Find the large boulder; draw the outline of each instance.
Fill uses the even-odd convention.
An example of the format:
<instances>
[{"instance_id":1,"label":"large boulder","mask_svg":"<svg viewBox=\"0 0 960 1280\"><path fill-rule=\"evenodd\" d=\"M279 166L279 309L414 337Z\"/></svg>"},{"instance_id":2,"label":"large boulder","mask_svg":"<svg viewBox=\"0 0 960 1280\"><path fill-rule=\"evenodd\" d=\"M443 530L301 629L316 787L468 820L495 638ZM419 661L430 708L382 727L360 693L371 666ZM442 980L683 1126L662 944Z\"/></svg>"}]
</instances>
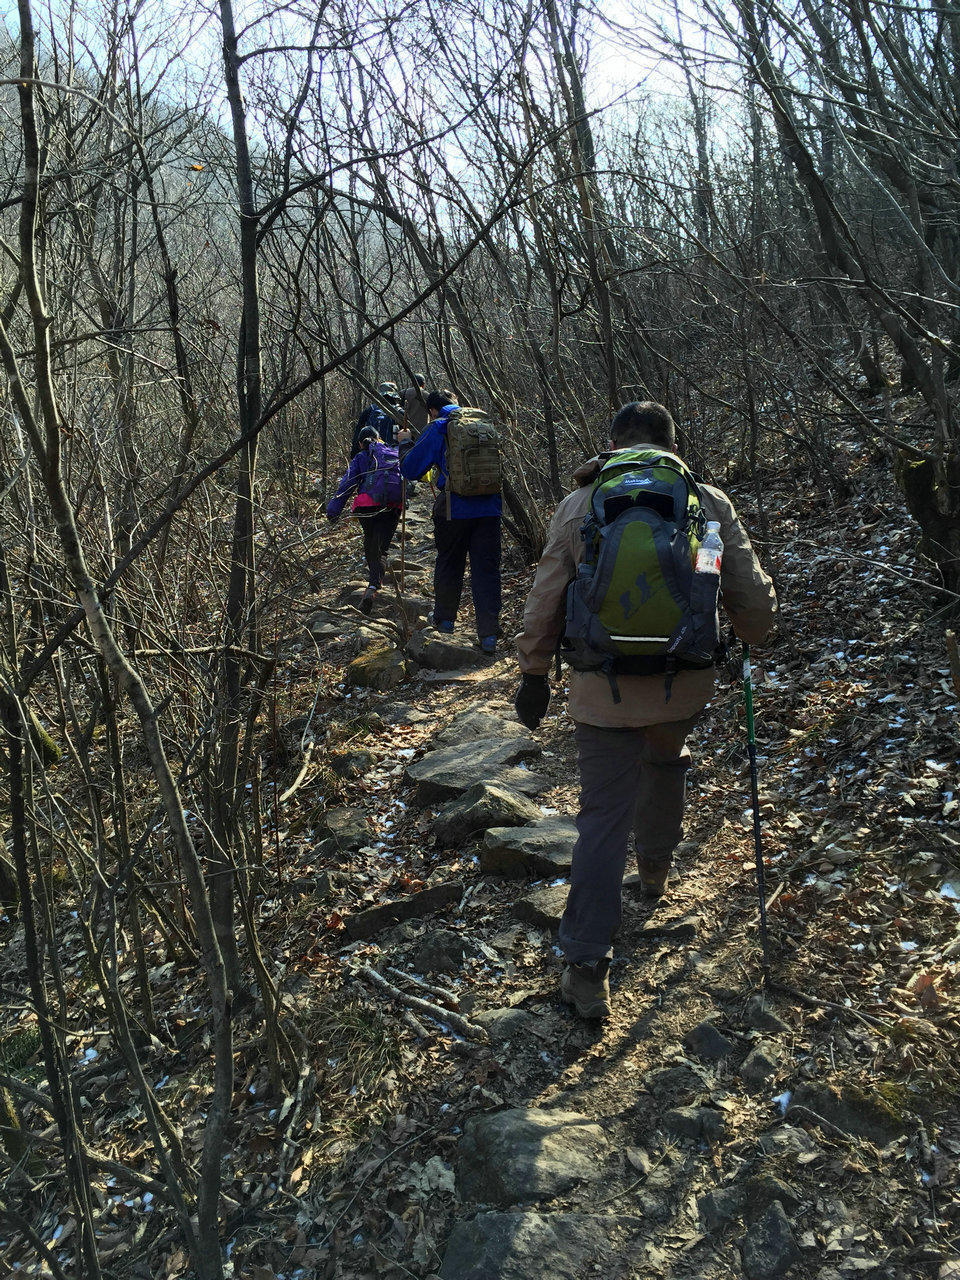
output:
<instances>
[{"instance_id":1,"label":"large boulder","mask_svg":"<svg viewBox=\"0 0 960 1280\"><path fill-rule=\"evenodd\" d=\"M434 824L434 832L441 844L451 846L491 827L503 830L534 821L540 816L540 810L532 801L500 784L479 782L461 796L447 804L439 813Z\"/></svg>"},{"instance_id":2,"label":"large boulder","mask_svg":"<svg viewBox=\"0 0 960 1280\"><path fill-rule=\"evenodd\" d=\"M498 779L508 767L541 755L541 747L529 734L519 732L505 737L485 737L460 745L445 747L430 752L406 768L406 780L417 787L417 799L422 805L446 801L461 795L479 782L489 782Z\"/></svg>"},{"instance_id":3,"label":"large boulder","mask_svg":"<svg viewBox=\"0 0 960 1280\"><path fill-rule=\"evenodd\" d=\"M458 1151L458 1183L462 1198L498 1206L555 1198L582 1183L595 1181L603 1176L603 1159L609 1148L601 1127L579 1113L528 1108L517 1108L478 1116L468 1121Z\"/></svg>"},{"instance_id":4,"label":"large boulder","mask_svg":"<svg viewBox=\"0 0 960 1280\"><path fill-rule=\"evenodd\" d=\"M545 878L568 874L571 867L573 846L577 838L577 830L573 819L559 818L538 819L531 825L521 827L495 826L486 831L481 848L480 857L481 870L486 873L511 877Z\"/></svg>"},{"instance_id":5,"label":"large boulder","mask_svg":"<svg viewBox=\"0 0 960 1280\"><path fill-rule=\"evenodd\" d=\"M487 1212L454 1224L439 1274L441 1280L530 1280L534 1277L555 1280L582 1280L588 1276L633 1274L642 1220L609 1214L539 1213L533 1211L518 1213Z\"/></svg>"},{"instance_id":6,"label":"large boulder","mask_svg":"<svg viewBox=\"0 0 960 1280\"><path fill-rule=\"evenodd\" d=\"M347 665L346 672L346 680L349 685L381 692L387 692L397 687L406 676L406 665L402 652L396 647L386 642L379 645L372 646Z\"/></svg>"}]
</instances>

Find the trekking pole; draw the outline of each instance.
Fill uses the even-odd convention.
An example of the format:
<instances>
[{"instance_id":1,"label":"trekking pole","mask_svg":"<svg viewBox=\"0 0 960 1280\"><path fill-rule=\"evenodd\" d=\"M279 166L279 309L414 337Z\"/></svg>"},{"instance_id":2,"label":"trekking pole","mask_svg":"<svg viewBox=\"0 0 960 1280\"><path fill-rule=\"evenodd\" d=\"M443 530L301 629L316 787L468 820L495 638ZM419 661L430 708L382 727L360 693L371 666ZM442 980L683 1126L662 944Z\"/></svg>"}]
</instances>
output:
<instances>
[{"instance_id":1,"label":"trekking pole","mask_svg":"<svg viewBox=\"0 0 960 1280\"><path fill-rule=\"evenodd\" d=\"M767 927L765 881L761 837L757 759L753 702L752 675L749 646L743 643L743 679L747 721L749 758L756 872L759 897L759 914L763 972L765 984L770 982L770 971Z\"/></svg>"},{"instance_id":2,"label":"trekking pole","mask_svg":"<svg viewBox=\"0 0 960 1280\"><path fill-rule=\"evenodd\" d=\"M401 555L400 590L402 595L405 590L405 582L406 522L407 481L404 477L402 480L401 507Z\"/></svg>"}]
</instances>

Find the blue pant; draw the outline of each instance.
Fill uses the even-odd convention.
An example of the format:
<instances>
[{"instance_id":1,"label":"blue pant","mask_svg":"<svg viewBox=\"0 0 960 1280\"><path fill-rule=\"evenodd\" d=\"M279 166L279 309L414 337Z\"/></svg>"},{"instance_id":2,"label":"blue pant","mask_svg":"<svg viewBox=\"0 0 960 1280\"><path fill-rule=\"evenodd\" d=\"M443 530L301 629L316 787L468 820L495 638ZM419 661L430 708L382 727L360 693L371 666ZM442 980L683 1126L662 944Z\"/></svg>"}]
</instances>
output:
<instances>
[{"instance_id":1,"label":"blue pant","mask_svg":"<svg viewBox=\"0 0 960 1280\"><path fill-rule=\"evenodd\" d=\"M447 519L440 501L434 509L433 518L437 556L434 575L434 624L455 621L460 604L467 558L470 562L471 586L479 638L497 635L501 602L501 517L493 516Z\"/></svg>"}]
</instances>

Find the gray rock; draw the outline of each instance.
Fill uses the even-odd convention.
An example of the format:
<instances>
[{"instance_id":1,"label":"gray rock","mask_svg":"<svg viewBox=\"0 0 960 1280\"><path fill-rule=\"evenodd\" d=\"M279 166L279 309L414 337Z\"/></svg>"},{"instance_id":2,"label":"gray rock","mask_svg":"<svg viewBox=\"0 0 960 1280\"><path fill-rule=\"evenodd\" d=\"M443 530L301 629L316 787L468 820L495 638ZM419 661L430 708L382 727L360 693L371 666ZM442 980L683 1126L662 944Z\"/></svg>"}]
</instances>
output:
<instances>
[{"instance_id":1,"label":"gray rock","mask_svg":"<svg viewBox=\"0 0 960 1280\"><path fill-rule=\"evenodd\" d=\"M530 1013L523 1009L506 1007L486 1010L472 1014L472 1020L485 1028L493 1041L504 1041L523 1034L529 1030L534 1020Z\"/></svg>"},{"instance_id":2,"label":"gray rock","mask_svg":"<svg viewBox=\"0 0 960 1280\"><path fill-rule=\"evenodd\" d=\"M812 1082L808 1082L797 1086L786 1112L788 1119L792 1107L803 1106L852 1136L865 1138L885 1146L905 1132L905 1122L883 1097L858 1085L848 1084L838 1088Z\"/></svg>"},{"instance_id":3,"label":"gray rock","mask_svg":"<svg viewBox=\"0 0 960 1280\"><path fill-rule=\"evenodd\" d=\"M807 1154L812 1154L818 1150L818 1146L805 1131L788 1124L783 1124L761 1135L759 1139L760 1146L764 1153L771 1156Z\"/></svg>"},{"instance_id":4,"label":"gray rock","mask_svg":"<svg viewBox=\"0 0 960 1280\"><path fill-rule=\"evenodd\" d=\"M734 1184L708 1192L698 1198L697 1204L700 1217L708 1231L713 1231L724 1227L741 1214L745 1199L744 1188L739 1184Z\"/></svg>"},{"instance_id":5,"label":"gray rock","mask_svg":"<svg viewBox=\"0 0 960 1280\"><path fill-rule=\"evenodd\" d=\"M462 967L465 949L462 937L450 930L438 929L425 934L412 953L412 962L423 973L456 972Z\"/></svg>"},{"instance_id":6,"label":"gray rock","mask_svg":"<svg viewBox=\"0 0 960 1280\"><path fill-rule=\"evenodd\" d=\"M436 747L461 745L477 738L512 736L518 731L518 725L515 715L506 711L498 712L475 706L468 708L456 716L433 740Z\"/></svg>"},{"instance_id":7,"label":"gray rock","mask_svg":"<svg viewBox=\"0 0 960 1280\"><path fill-rule=\"evenodd\" d=\"M790 1030L789 1025L781 1018L775 1012L770 1006L765 995L757 993L749 998L745 1012L745 1019L749 1027L773 1034L782 1034Z\"/></svg>"},{"instance_id":8,"label":"gray rock","mask_svg":"<svg viewBox=\"0 0 960 1280\"><path fill-rule=\"evenodd\" d=\"M753 1048L739 1069L739 1074L749 1087L758 1088L765 1086L776 1073L780 1054L779 1046L772 1042L762 1042Z\"/></svg>"},{"instance_id":9,"label":"gray rock","mask_svg":"<svg viewBox=\"0 0 960 1280\"><path fill-rule=\"evenodd\" d=\"M489 737L477 739L467 744L441 748L430 752L420 760L413 763L406 769L406 780L416 786L418 803L427 804L454 799L479 782L490 782L503 775L503 771L523 760L533 759L541 753L540 745L528 733L516 733L508 737Z\"/></svg>"},{"instance_id":10,"label":"gray rock","mask_svg":"<svg viewBox=\"0 0 960 1280\"><path fill-rule=\"evenodd\" d=\"M448 882L435 885L404 898L348 915L344 921L347 934L352 939L366 939L386 928L399 922L427 914L458 901L463 894L464 886L461 882Z\"/></svg>"},{"instance_id":11,"label":"gray rock","mask_svg":"<svg viewBox=\"0 0 960 1280\"><path fill-rule=\"evenodd\" d=\"M711 1020L703 1020L683 1036L683 1046L692 1054L704 1060L719 1061L733 1052L734 1046L716 1027Z\"/></svg>"},{"instance_id":12,"label":"gray rock","mask_svg":"<svg viewBox=\"0 0 960 1280\"><path fill-rule=\"evenodd\" d=\"M392 702L390 706L383 709L384 719L391 724L419 724L434 719L433 715L419 708L403 702Z\"/></svg>"},{"instance_id":13,"label":"gray rock","mask_svg":"<svg viewBox=\"0 0 960 1280\"><path fill-rule=\"evenodd\" d=\"M407 644L407 653L418 666L437 671L458 671L466 668L483 666L489 664L489 658L485 655L467 639L459 639L436 632L431 628L426 628L413 634Z\"/></svg>"},{"instance_id":14,"label":"gray rock","mask_svg":"<svg viewBox=\"0 0 960 1280\"><path fill-rule=\"evenodd\" d=\"M603 1175L603 1158L607 1151L607 1141L600 1127L578 1113L520 1108L477 1116L467 1122L458 1150L458 1182L462 1198L499 1207L520 1203L553 1198L584 1182L593 1182Z\"/></svg>"},{"instance_id":15,"label":"gray rock","mask_svg":"<svg viewBox=\"0 0 960 1280\"><path fill-rule=\"evenodd\" d=\"M644 1076L644 1082L653 1093L680 1091L685 1092L702 1089L704 1085L703 1077L691 1067L682 1064L652 1070Z\"/></svg>"},{"instance_id":16,"label":"gray rock","mask_svg":"<svg viewBox=\"0 0 960 1280\"><path fill-rule=\"evenodd\" d=\"M329 753L327 759L331 770L341 778L355 778L368 771L376 762L376 757L373 752L363 748Z\"/></svg>"},{"instance_id":17,"label":"gray rock","mask_svg":"<svg viewBox=\"0 0 960 1280\"><path fill-rule=\"evenodd\" d=\"M578 837L574 820L566 818L540 818L538 810L538 820L521 828L495 827L487 831L480 850L480 868L484 873L515 877L554 877L568 874L571 866L573 845Z\"/></svg>"},{"instance_id":18,"label":"gray rock","mask_svg":"<svg viewBox=\"0 0 960 1280\"><path fill-rule=\"evenodd\" d=\"M533 771L520 766L512 766L500 770L492 780L497 782L510 789L532 798L538 796L554 784L542 774Z\"/></svg>"},{"instance_id":19,"label":"gray rock","mask_svg":"<svg viewBox=\"0 0 960 1280\"><path fill-rule=\"evenodd\" d=\"M676 942L688 942L695 940L700 920L694 916L688 916L680 918L664 919L653 916L645 921L640 931L641 937L653 937L662 938Z\"/></svg>"},{"instance_id":20,"label":"gray rock","mask_svg":"<svg viewBox=\"0 0 960 1280\"><path fill-rule=\"evenodd\" d=\"M775 1201L779 1201L782 1205L794 1208L800 1203L800 1197L796 1191L781 1179L770 1173L761 1173L746 1179L743 1183L746 1205L751 1219L765 1210Z\"/></svg>"},{"instance_id":21,"label":"gray rock","mask_svg":"<svg viewBox=\"0 0 960 1280\"><path fill-rule=\"evenodd\" d=\"M372 840L372 831L362 813L352 809L336 807L325 811L316 829L318 835L322 837L322 843L317 851L329 856L338 852L355 852Z\"/></svg>"},{"instance_id":22,"label":"gray rock","mask_svg":"<svg viewBox=\"0 0 960 1280\"><path fill-rule=\"evenodd\" d=\"M402 653L398 648L385 641L381 645L371 647L348 664L345 675L347 684L355 687L366 688L381 692L389 692L402 682L406 675L406 663Z\"/></svg>"},{"instance_id":23,"label":"gray rock","mask_svg":"<svg viewBox=\"0 0 960 1280\"><path fill-rule=\"evenodd\" d=\"M493 828L515 827L536 820L540 815L540 810L531 800L497 783L479 782L461 796L449 802L438 814L434 824L434 832L441 844L447 847L465 840L476 833Z\"/></svg>"},{"instance_id":24,"label":"gray rock","mask_svg":"<svg viewBox=\"0 0 960 1280\"><path fill-rule=\"evenodd\" d=\"M779 1201L774 1201L762 1216L748 1230L744 1239L743 1252L744 1271L749 1280L778 1280L787 1273L801 1255L783 1207Z\"/></svg>"},{"instance_id":25,"label":"gray rock","mask_svg":"<svg viewBox=\"0 0 960 1280\"><path fill-rule=\"evenodd\" d=\"M569 890L569 884L552 886L544 886L519 899L514 905L513 913L516 918L542 927L557 929L564 911Z\"/></svg>"},{"instance_id":26,"label":"gray rock","mask_svg":"<svg viewBox=\"0 0 960 1280\"><path fill-rule=\"evenodd\" d=\"M323 611L319 611L308 618L305 623L306 628L315 639L325 641L333 639L345 633L349 628L349 624L342 620L338 620Z\"/></svg>"},{"instance_id":27,"label":"gray rock","mask_svg":"<svg viewBox=\"0 0 960 1280\"><path fill-rule=\"evenodd\" d=\"M641 1221L635 1218L567 1213L496 1213L482 1213L468 1221L457 1222L452 1230L439 1274L441 1280L578 1280L590 1275L624 1275L623 1267L634 1258Z\"/></svg>"},{"instance_id":28,"label":"gray rock","mask_svg":"<svg viewBox=\"0 0 960 1280\"><path fill-rule=\"evenodd\" d=\"M663 1115L661 1123L665 1131L679 1138L700 1139L709 1142L718 1140L724 1130L725 1122L722 1113L710 1107L698 1106L686 1106L667 1110Z\"/></svg>"}]
</instances>

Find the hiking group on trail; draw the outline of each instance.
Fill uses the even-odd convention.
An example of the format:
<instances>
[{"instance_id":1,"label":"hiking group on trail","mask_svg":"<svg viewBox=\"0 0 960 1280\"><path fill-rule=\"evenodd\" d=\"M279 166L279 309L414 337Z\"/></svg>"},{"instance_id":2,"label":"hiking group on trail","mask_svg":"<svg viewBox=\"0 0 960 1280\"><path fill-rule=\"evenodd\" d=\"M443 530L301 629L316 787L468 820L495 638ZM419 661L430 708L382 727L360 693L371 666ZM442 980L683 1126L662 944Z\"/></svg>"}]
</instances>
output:
<instances>
[{"instance_id":1,"label":"hiking group on trail","mask_svg":"<svg viewBox=\"0 0 960 1280\"><path fill-rule=\"evenodd\" d=\"M744 644L762 643L774 625L777 607L772 581L761 567L730 499L722 490L698 481L678 453L675 423L666 407L648 400L626 403L612 421L606 450L573 473L579 487L557 506L526 604L517 643L521 681L514 700L517 717L535 731L549 708L549 668L562 657L570 666L568 712L575 724L580 782L580 800L568 898L558 934L565 961L560 995L585 1018L606 1018L611 1012L609 977L612 943L621 922L623 882L632 834L641 894L654 900L664 893L683 830L686 773L692 760L685 740L712 696L720 647L719 604ZM369 613L384 576L386 555L404 504L406 482L436 477L433 517L435 548L433 626L445 634L454 631L469 559L478 643L486 655L496 655L501 603L501 474L497 429L482 410L460 406L450 391L424 392L419 375L400 401L394 383L381 383L380 394L396 396L397 416L387 438L371 419L358 423L355 454L326 512L335 521L353 492L353 511L362 521L369 582L360 608ZM414 415L423 404L422 428Z\"/></svg>"}]
</instances>

